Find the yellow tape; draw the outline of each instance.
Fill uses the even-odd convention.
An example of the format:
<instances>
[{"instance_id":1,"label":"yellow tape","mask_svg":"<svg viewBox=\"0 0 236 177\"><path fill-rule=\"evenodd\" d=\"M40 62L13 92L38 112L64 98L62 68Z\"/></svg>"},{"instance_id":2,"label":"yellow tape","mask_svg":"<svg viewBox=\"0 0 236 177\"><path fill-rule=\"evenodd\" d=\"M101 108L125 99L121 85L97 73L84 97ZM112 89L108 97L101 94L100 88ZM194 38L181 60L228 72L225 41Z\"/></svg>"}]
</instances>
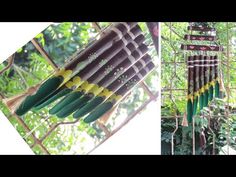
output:
<instances>
[{"instance_id":1,"label":"yellow tape","mask_svg":"<svg viewBox=\"0 0 236 177\"><path fill-rule=\"evenodd\" d=\"M214 80L220 82L220 78L218 77Z\"/></svg>"},{"instance_id":2,"label":"yellow tape","mask_svg":"<svg viewBox=\"0 0 236 177\"><path fill-rule=\"evenodd\" d=\"M209 86L209 84L207 84L203 87L207 90L208 90Z\"/></svg>"},{"instance_id":3,"label":"yellow tape","mask_svg":"<svg viewBox=\"0 0 236 177\"><path fill-rule=\"evenodd\" d=\"M204 85L201 89L200 87L200 93L204 93L205 90Z\"/></svg>"},{"instance_id":4,"label":"yellow tape","mask_svg":"<svg viewBox=\"0 0 236 177\"><path fill-rule=\"evenodd\" d=\"M192 101L193 97L193 94L189 94L188 96L187 94L187 99L191 99Z\"/></svg>"},{"instance_id":5,"label":"yellow tape","mask_svg":"<svg viewBox=\"0 0 236 177\"><path fill-rule=\"evenodd\" d=\"M63 80L70 78L71 74L72 74L72 70L68 70L62 69L60 71L55 74L55 76L61 76L65 79Z\"/></svg>"},{"instance_id":6,"label":"yellow tape","mask_svg":"<svg viewBox=\"0 0 236 177\"><path fill-rule=\"evenodd\" d=\"M195 91L197 92L194 92L194 97L198 97L199 95L199 91Z\"/></svg>"},{"instance_id":7,"label":"yellow tape","mask_svg":"<svg viewBox=\"0 0 236 177\"><path fill-rule=\"evenodd\" d=\"M104 96L108 98L109 97L113 94L115 94L113 92L105 88L99 95L100 96Z\"/></svg>"},{"instance_id":8,"label":"yellow tape","mask_svg":"<svg viewBox=\"0 0 236 177\"><path fill-rule=\"evenodd\" d=\"M69 81L64 85L68 88L72 88L74 85L72 81Z\"/></svg>"},{"instance_id":9,"label":"yellow tape","mask_svg":"<svg viewBox=\"0 0 236 177\"><path fill-rule=\"evenodd\" d=\"M66 87L71 88L74 86L78 87L84 83L83 79L82 81L81 78L79 76L75 76L72 81L67 82L65 85Z\"/></svg>"},{"instance_id":10,"label":"yellow tape","mask_svg":"<svg viewBox=\"0 0 236 177\"><path fill-rule=\"evenodd\" d=\"M93 93L96 97L99 93L101 93L104 88L105 87L100 87L100 86L96 84L95 83L93 87L89 92Z\"/></svg>"},{"instance_id":11,"label":"yellow tape","mask_svg":"<svg viewBox=\"0 0 236 177\"><path fill-rule=\"evenodd\" d=\"M213 86L215 85L215 80L214 80L210 82L210 85Z\"/></svg>"},{"instance_id":12,"label":"yellow tape","mask_svg":"<svg viewBox=\"0 0 236 177\"><path fill-rule=\"evenodd\" d=\"M85 81L82 81L80 77L79 76L75 76L73 79L73 83L76 85L81 84L79 83L83 82Z\"/></svg>"},{"instance_id":13,"label":"yellow tape","mask_svg":"<svg viewBox=\"0 0 236 177\"><path fill-rule=\"evenodd\" d=\"M116 100L118 102L121 98L122 100L122 95L119 95L113 94L110 99L111 100Z\"/></svg>"},{"instance_id":14,"label":"yellow tape","mask_svg":"<svg viewBox=\"0 0 236 177\"><path fill-rule=\"evenodd\" d=\"M75 90L80 91L85 91L86 93L96 84L91 84L87 82L89 81L84 81L82 85Z\"/></svg>"},{"instance_id":15,"label":"yellow tape","mask_svg":"<svg viewBox=\"0 0 236 177\"><path fill-rule=\"evenodd\" d=\"M63 69L61 70L54 75L57 76L61 76L65 79L64 80L60 86L64 85L69 79L70 81L71 76L73 72L72 70L67 70Z\"/></svg>"},{"instance_id":16,"label":"yellow tape","mask_svg":"<svg viewBox=\"0 0 236 177\"><path fill-rule=\"evenodd\" d=\"M102 97L105 96L105 97L109 97L114 94L114 92L107 89L108 88L100 87L99 85L95 84L93 88L90 90L88 91L92 93L96 96L98 95Z\"/></svg>"}]
</instances>

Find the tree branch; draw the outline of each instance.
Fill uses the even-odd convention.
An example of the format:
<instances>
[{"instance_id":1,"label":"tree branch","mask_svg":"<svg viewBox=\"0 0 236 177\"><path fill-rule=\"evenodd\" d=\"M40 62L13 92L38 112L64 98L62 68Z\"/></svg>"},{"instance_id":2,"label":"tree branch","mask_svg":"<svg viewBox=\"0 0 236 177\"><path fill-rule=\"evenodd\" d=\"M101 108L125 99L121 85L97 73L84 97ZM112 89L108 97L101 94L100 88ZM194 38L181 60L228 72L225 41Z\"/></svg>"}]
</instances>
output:
<instances>
[{"instance_id":1,"label":"tree branch","mask_svg":"<svg viewBox=\"0 0 236 177\"><path fill-rule=\"evenodd\" d=\"M171 28L168 24L164 23L170 30L180 38L182 39L184 37L182 36L176 32L173 28Z\"/></svg>"},{"instance_id":2,"label":"tree branch","mask_svg":"<svg viewBox=\"0 0 236 177\"><path fill-rule=\"evenodd\" d=\"M22 80L24 85L25 85L26 89L30 88L29 87L29 85L24 77L19 69L19 67L18 66L13 64L14 69L19 75L21 79Z\"/></svg>"}]
</instances>

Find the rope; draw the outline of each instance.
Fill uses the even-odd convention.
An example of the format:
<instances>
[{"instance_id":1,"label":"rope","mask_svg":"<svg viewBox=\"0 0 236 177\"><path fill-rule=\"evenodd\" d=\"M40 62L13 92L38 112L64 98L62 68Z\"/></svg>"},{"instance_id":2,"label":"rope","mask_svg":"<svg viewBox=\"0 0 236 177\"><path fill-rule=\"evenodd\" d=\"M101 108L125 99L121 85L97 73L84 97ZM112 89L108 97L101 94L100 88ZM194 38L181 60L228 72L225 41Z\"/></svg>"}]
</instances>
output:
<instances>
[{"instance_id":1,"label":"rope","mask_svg":"<svg viewBox=\"0 0 236 177\"><path fill-rule=\"evenodd\" d=\"M229 96L230 80L230 71L229 73L230 69L229 70L230 65L229 60L230 60L229 53L230 48L229 45L229 22L226 23L227 29L227 90L226 88L227 96L227 106L226 110L227 124L228 125L227 130L227 154L229 155L230 138L230 127L229 112L229 98L230 94Z\"/></svg>"},{"instance_id":2,"label":"rope","mask_svg":"<svg viewBox=\"0 0 236 177\"><path fill-rule=\"evenodd\" d=\"M195 138L195 116L193 116L192 121L192 153L194 156L196 152L195 151L195 143L196 145L195 141L196 143ZM190 34L191 36L193 33L192 29L191 27ZM190 23L190 28L192 25L192 23ZM192 44L192 39L191 42Z\"/></svg>"},{"instance_id":3,"label":"rope","mask_svg":"<svg viewBox=\"0 0 236 177\"><path fill-rule=\"evenodd\" d=\"M211 128L210 122L211 124L210 119L211 121L211 115L209 111L208 122L208 128L211 133L212 133L213 137L212 144L213 144L212 155L215 155L215 138L216 136L214 132Z\"/></svg>"},{"instance_id":4,"label":"rope","mask_svg":"<svg viewBox=\"0 0 236 177\"><path fill-rule=\"evenodd\" d=\"M174 154L174 136L176 132L178 129L178 118L177 117L175 118L176 124L175 130L172 132L171 141L171 150L173 156Z\"/></svg>"}]
</instances>

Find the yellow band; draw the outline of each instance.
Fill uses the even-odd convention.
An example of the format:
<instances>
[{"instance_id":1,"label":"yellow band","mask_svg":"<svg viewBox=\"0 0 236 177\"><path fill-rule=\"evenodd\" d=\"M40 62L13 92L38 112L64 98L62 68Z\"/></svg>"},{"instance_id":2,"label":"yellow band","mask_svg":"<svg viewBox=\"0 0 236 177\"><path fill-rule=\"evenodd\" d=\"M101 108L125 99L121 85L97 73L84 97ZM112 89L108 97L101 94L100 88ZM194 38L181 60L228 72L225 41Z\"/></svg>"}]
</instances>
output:
<instances>
[{"instance_id":1,"label":"yellow band","mask_svg":"<svg viewBox=\"0 0 236 177\"><path fill-rule=\"evenodd\" d=\"M119 95L113 94L110 99L111 100L116 100L118 102L121 98L122 100L122 95Z\"/></svg>"},{"instance_id":2,"label":"yellow band","mask_svg":"<svg viewBox=\"0 0 236 177\"><path fill-rule=\"evenodd\" d=\"M199 95L199 91L195 91L197 92L194 92L194 97L198 97Z\"/></svg>"},{"instance_id":3,"label":"yellow band","mask_svg":"<svg viewBox=\"0 0 236 177\"><path fill-rule=\"evenodd\" d=\"M192 94L190 94L188 95L187 96L188 101L189 99L193 99L193 95Z\"/></svg>"},{"instance_id":4,"label":"yellow band","mask_svg":"<svg viewBox=\"0 0 236 177\"><path fill-rule=\"evenodd\" d=\"M68 81L65 85L66 87L71 88L74 86L78 87L84 83L83 79L82 81L81 78L79 76L75 76L72 81Z\"/></svg>"},{"instance_id":5,"label":"yellow band","mask_svg":"<svg viewBox=\"0 0 236 177\"><path fill-rule=\"evenodd\" d=\"M61 76L65 79L69 77L70 75L71 77L72 71L73 70L68 70L62 69L56 73L55 76Z\"/></svg>"},{"instance_id":6,"label":"yellow band","mask_svg":"<svg viewBox=\"0 0 236 177\"><path fill-rule=\"evenodd\" d=\"M207 90L209 88L209 84L207 84L203 87Z\"/></svg>"},{"instance_id":7,"label":"yellow band","mask_svg":"<svg viewBox=\"0 0 236 177\"><path fill-rule=\"evenodd\" d=\"M88 91L92 93L96 96L98 95L102 97L104 96L108 98L109 97L114 94L114 92L107 89L108 88L101 87L96 84L95 84L93 88L90 90Z\"/></svg>"},{"instance_id":8,"label":"yellow band","mask_svg":"<svg viewBox=\"0 0 236 177\"><path fill-rule=\"evenodd\" d=\"M210 85L213 86L215 85L215 80L214 80L210 82Z\"/></svg>"},{"instance_id":9,"label":"yellow band","mask_svg":"<svg viewBox=\"0 0 236 177\"><path fill-rule=\"evenodd\" d=\"M64 79L61 85L60 86L64 85L69 79L70 81L71 76L73 72L72 70L67 70L63 69L61 70L54 75L57 76L62 76Z\"/></svg>"},{"instance_id":10,"label":"yellow band","mask_svg":"<svg viewBox=\"0 0 236 177\"><path fill-rule=\"evenodd\" d=\"M69 81L64 85L68 88L72 88L74 85L72 81Z\"/></svg>"},{"instance_id":11,"label":"yellow band","mask_svg":"<svg viewBox=\"0 0 236 177\"><path fill-rule=\"evenodd\" d=\"M99 95L100 96L105 96L107 98L114 94L113 92L105 88Z\"/></svg>"},{"instance_id":12,"label":"yellow band","mask_svg":"<svg viewBox=\"0 0 236 177\"><path fill-rule=\"evenodd\" d=\"M76 89L78 90L76 91L85 91L87 93L95 84L90 83L92 84L88 83L88 81L84 81L82 85Z\"/></svg>"},{"instance_id":13,"label":"yellow band","mask_svg":"<svg viewBox=\"0 0 236 177\"><path fill-rule=\"evenodd\" d=\"M104 88L105 87L100 87L99 85L95 84L91 90L89 92L93 93L96 97L99 93L101 93Z\"/></svg>"},{"instance_id":14,"label":"yellow band","mask_svg":"<svg viewBox=\"0 0 236 177\"><path fill-rule=\"evenodd\" d=\"M200 87L200 93L204 93L205 90L204 85L201 89Z\"/></svg>"}]
</instances>

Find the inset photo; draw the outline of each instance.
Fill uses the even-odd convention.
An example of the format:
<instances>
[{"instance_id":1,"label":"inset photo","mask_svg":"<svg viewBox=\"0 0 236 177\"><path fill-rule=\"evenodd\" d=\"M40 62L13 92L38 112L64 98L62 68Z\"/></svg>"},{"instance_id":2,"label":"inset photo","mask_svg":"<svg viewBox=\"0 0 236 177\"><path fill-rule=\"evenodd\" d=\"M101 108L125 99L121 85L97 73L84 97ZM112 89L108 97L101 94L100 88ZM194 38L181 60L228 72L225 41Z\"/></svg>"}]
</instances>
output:
<instances>
[{"instance_id":1,"label":"inset photo","mask_svg":"<svg viewBox=\"0 0 236 177\"><path fill-rule=\"evenodd\" d=\"M236 23L228 22L163 22L161 25L161 89L161 129L162 155L227 155L236 154L236 71L235 73L236 65Z\"/></svg>"},{"instance_id":2,"label":"inset photo","mask_svg":"<svg viewBox=\"0 0 236 177\"><path fill-rule=\"evenodd\" d=\"M157 104L160 94L158 84L160 80L159 65L160 57L160 37L159 22L65 22L61 23L53 23L10 56L0 66L0 109L19 133L35 154L39 155L44 154L51 155L72 154L80 155L92 153L98 147L116 133L123 127L138 116L144 120L147 115L159 117L157 115L153 115L149 108L149 104ZM141 132L149 128L144 126Z\"/></svg>"}]
</instances>

